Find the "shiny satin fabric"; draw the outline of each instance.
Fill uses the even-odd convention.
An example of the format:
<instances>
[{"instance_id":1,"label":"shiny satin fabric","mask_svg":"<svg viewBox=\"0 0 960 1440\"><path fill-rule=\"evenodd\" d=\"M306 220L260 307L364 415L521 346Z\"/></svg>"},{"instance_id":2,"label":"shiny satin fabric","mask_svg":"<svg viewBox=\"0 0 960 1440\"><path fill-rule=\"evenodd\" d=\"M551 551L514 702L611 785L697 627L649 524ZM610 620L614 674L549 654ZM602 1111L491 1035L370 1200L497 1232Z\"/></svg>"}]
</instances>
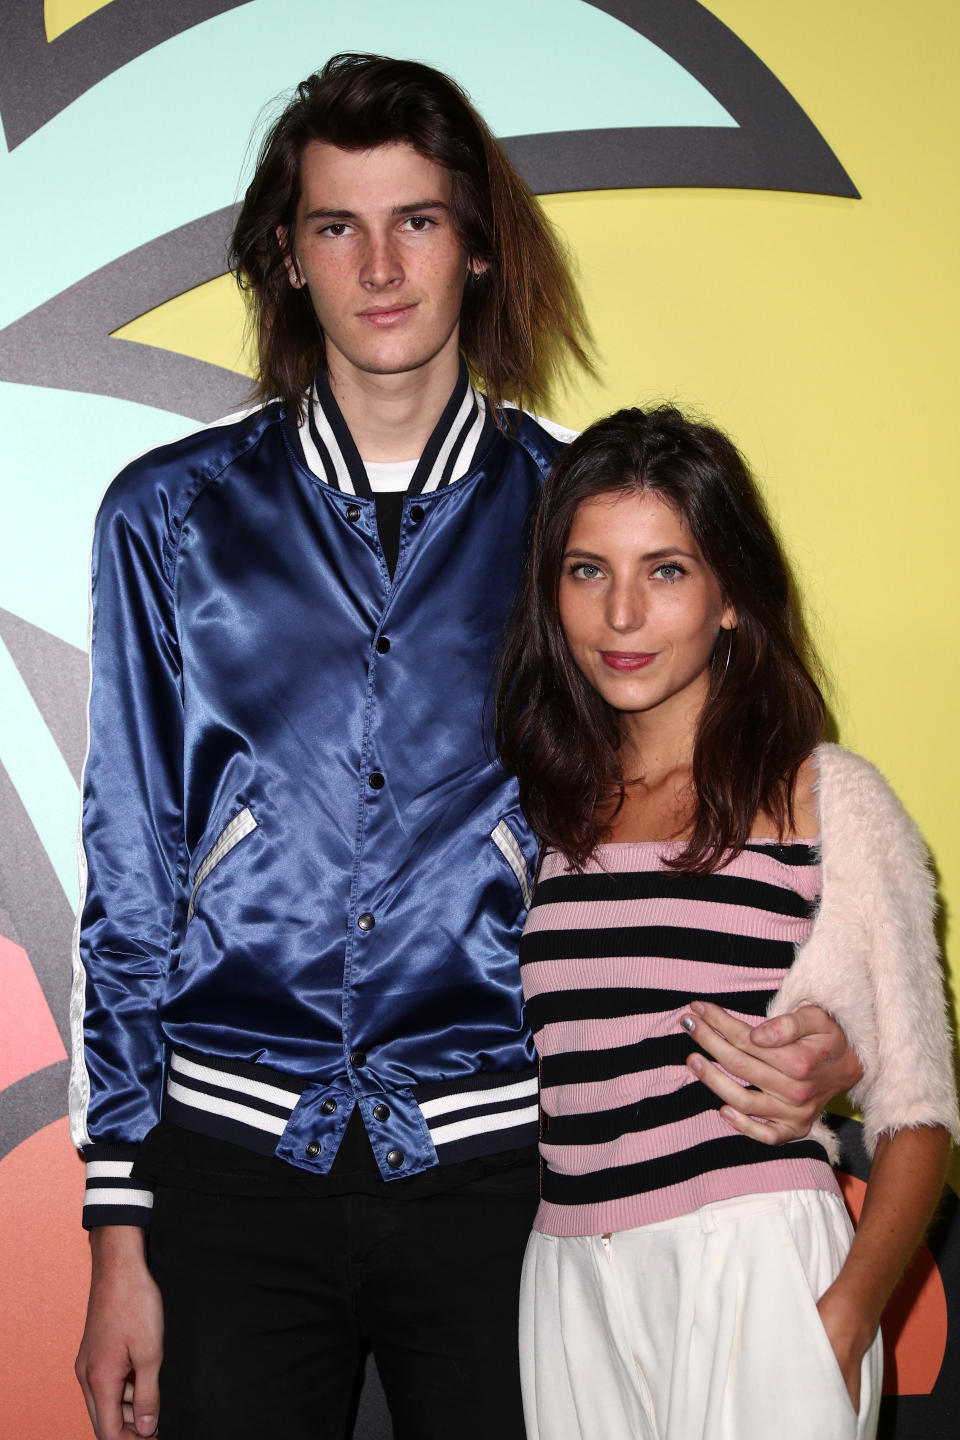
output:
<instances>
[{"instance_id":1,"label":"shiny satin fabric","mask_svg":"<svg viewBox=\"0 0 960 1440\"><path fill-rule=\"evenodd\" d=\"M302 467L290 446L279 406L209 430L137 461L113 483L99 516L94 549L91 743L84 783L84 849L88 872L80 941L84 1018L73 1133L89 1147L135 1145L158 1118L165 1047L264 1066L294 1078L303 1094L276 1152L298 1164L326 1171L355 1098L365 1113L389 1094L393 1116L389 1147L404 1158L394 1171L375 1142L384 1173L414 1174L437 1159L412 1091L441 1080L529 1069L534 1051L522 1014L516 951L525 910L518 877L490 835L506 819L532 876L537 846L518 809L515 785L492 764L482 728L492 664L520 573L531 511L558 444L525 417L517 441L497 434L466 477L445 489L405 500L397 569L392 583L379 545L373 501L339 493ZM307 1155L308 1137L324 1132L319 1155Z\"/></svg>"}]
</instances>

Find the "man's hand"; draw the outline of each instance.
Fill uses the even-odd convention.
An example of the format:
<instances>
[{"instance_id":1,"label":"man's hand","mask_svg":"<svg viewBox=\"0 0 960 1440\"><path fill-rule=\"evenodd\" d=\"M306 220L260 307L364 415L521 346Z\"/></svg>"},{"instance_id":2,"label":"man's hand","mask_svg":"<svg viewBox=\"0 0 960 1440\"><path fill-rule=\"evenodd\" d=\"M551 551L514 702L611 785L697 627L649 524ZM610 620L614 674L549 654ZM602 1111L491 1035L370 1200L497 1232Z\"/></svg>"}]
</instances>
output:
<instances>
[{"instance_id":1,"label":"man's hand","mask_svg":"<svg viewBox=\"0 0 960 1440\"><path fill-rule=\"evenodd\" d=\"M803 1138L830 1099L849 1090L862 1077L862 1066L838 1024L820 1008L811 1005L751 1027L714 1004L696 1001L681 1023L718 1065L695 1053L685 1062L698 1078L725 1102L720 1114L734 1129L770 1145ZM733 1076L757 1089L747 1091Z\"/></svg>"},{"instance_id":2,"label":"man's hand","mask_svg":"<svg viewBox=\"0 0 960 1440\"><path fill-rule=\"evenodd\" d=\"M163 1318L160 1294L146 1266L143 1232L138 1227L108 1226L91 1233L92 1273L86 1324L75 1367L97 1440L121 1440L124 1435L152 1436L157 1429L159 1405L158 1378L162 1349Z\"/></svg>"}]
</instances>

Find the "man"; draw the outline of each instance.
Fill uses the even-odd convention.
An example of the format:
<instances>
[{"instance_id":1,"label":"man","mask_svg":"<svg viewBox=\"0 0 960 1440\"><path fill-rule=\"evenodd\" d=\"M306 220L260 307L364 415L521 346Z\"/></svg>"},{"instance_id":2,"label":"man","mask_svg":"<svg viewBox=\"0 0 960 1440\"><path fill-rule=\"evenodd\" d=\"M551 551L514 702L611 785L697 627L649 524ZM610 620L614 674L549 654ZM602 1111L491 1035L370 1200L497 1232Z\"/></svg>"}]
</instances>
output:
<instances>
[{"instance_id":1,"label":"man","mask_svg":"<svg viewBox=\"0 0 960 1440\"><path fill-rule=\"evenodd\" d=\"M156 1427L161 1349L164 1437L342 1436L363 1349L372 1347L398 1436L523 1436L514 1348L519 1266L536 1199L537 1075L521 1009L516 949L537 855L511 783L490 761L482 721L491 667L524 555L529 514L561 439L504 402L538 403L563 359L586 362L584 321L562 254L540 210L460 91L438 72L410 63L348 54L305 82L267 137L234 234L234 257L258 319L261 407L139 460L114 483L99 517L95 547L91 748L85 777L84 842L88 871L76 974L72 1130L86 1154L94 1281L77 1370L99 1440ZM761 1089L737 1124L779 1137L803 1132L818 1104L856 1076L836 1027L815 1011L772 1032L773 1042L801 1038L777 1063L790 1076L820 1065L824 1080L800 1085L765 1064L745 1028L712 1009L696 1025L705 1048ZM740 1088L704 1061L713 1088Z\"/></svg>"}]
</instances>

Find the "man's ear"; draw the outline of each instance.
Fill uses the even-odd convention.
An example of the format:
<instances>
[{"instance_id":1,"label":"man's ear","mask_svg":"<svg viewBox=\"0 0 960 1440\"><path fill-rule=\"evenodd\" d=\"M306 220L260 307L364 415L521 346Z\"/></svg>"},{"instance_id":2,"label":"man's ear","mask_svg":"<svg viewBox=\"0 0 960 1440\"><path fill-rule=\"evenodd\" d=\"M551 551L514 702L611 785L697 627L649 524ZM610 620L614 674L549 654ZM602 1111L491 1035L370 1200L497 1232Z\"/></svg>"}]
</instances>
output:
<instances>
[{"instance_id":1,"label":"man's ear","mask_svg":"<svg viewBox=\"0 0 960 1440\"><path fill-rule=\"evenodd\" d=\"M284 262L290 283L294 288L299 289L304 288L305 282L295 257L291 252L288 242L288 231L286 226L277 226L276 233L278 241L284 256Z\"/></svg>"}]
</instances>

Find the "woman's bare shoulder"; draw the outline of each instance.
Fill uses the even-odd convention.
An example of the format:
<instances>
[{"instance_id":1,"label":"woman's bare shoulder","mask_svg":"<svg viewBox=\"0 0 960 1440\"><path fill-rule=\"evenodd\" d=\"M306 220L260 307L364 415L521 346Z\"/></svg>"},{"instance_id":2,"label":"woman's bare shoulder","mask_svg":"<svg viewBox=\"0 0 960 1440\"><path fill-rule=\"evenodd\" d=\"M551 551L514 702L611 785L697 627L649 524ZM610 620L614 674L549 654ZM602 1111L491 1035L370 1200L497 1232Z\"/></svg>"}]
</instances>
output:
<instances>
[{"instance_id":1,"label":"woman's bare shoulder","mask_svg":"<svg viewBox=\"0 0 960 1440\"><path fill-rule=\"evenodd\" d=\"M792 823L788 822L785 832L780 832L773 817L765 812L758 814L751 830L751 838L755 840L812 840L818 838L820 827L816 789L818 778L818 771L815 755L810 755L801 765L796 778L792 800Z\"/></svg>"},{"instance_id":2,"label":"woman's bare shoulder","mask_svg":"<svg viewBox=\"0 0 960 1440\"><path fill-rule=\"evenodd\" d=\"M801 765L796 778L793 797L793 821L791 838L804 839L813 839L819 836L819 813L816 789L818 778L818 769L815 755L810 755Z\"/></svg>"}]
</instances>

